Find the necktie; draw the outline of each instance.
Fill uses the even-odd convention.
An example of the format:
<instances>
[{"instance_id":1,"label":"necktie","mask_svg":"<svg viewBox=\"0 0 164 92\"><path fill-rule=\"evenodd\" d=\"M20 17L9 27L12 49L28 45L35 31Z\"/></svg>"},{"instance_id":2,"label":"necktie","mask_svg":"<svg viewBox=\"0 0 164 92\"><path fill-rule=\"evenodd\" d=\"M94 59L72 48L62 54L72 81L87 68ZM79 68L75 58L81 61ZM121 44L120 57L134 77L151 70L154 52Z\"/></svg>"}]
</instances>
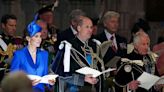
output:
<instances>
[{"instance_id":1,"label":"necktie","mask_svg":"<svg viewBox=\"0 0 164 92\"><path fill-rule=\"evenodd\" d=\"M112 42L112 48L114 52L117 52L117 50L114 43L114 36L113 36L110 38Z\"/></svg>"}]
</instances>

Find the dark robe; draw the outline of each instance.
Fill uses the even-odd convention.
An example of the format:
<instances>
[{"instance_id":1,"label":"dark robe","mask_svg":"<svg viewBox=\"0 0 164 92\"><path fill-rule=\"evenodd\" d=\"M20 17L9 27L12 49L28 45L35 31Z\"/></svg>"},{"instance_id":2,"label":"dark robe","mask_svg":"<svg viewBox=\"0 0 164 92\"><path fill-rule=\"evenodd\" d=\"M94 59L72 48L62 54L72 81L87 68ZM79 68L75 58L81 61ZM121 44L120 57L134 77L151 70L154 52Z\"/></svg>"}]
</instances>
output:
<instances>
[{"instance_id":1,"label":"dark robe","mask_svg":"<svg viewBox=\"0 0 164 92\"><path fill-rule=\"evenodd\" d=\"M88 83L85 82L84 79L85 76L81 74L74 72L78 69L82 68L84 66L79 65L72 57L71 55L70 62L70 72L64 72L63 65L63 58L64 50L59 50L57 54L56 60L52 63L55 63L51 65L53 65L52 68L53 71L61 76L63 77L61 78L60 76L60 80L64 80L66 83L67 84L65 89L64 92L95 92L99 92L99 85L100 79L99 82L95 85L94 85L96 89L95 91L92 90L92 85ZM72 47L78 51L85 57L84 52L82 49L85 45L84 43L80 41L76 36L75 38L70 41L70 42L72 45ZM95 53L96 49L96 43L93 42L89 40L88 43L89 47L91 47ZM87 61L78 54L77 54L78 56L81 60L86 66L90 67L90 66ZM76 91L72 91L70 90L74 85L74 88L76 88ZM71 54L76 57L76 56L71 50ZM98 66L100 66L99 64Z\"/></svg>"},{"instance_id":2,"label":"dark robe","mask_svg":"<svg viewBox=\"0 0 164 92\"><path fill-rule=\"evenodd\" d=\"M132 81L132 80L137 80L137 79L144 71L147 72L145 66L145 62L143 66L140 66L136 64L132 64L124 63L120 61L118 65L118 69L119 69L116 76L115 77L116 83L117 83L122 86L126 86L128 83ZM139 54L134 51L132 52L126 56L125 57L131 60L142 60L144 63L143 58L146 57L149 59L149 63L150 61L151 60L149 56L147 55L144 56ZM152 89L153 87L149 90L144 89L139 87L135 92L157 92L153 89ZM124 67L127 65L131 65L132 69L133 70L130 72L126 72L124 69ZM122 88L121 87L117 89L116 88L116 92L121 92ZM158 75L156 68L155 66L155 74ZM134 75L132 75L132 71L133 72ZM133 78L134 76L134 79Z\"/></svg>"},{"instance_id":3,"label":"dark robe","mask_svg":"<svg viewBox=\"0 0 164 92\"><path fill-rule=\"evenodd\" d=\"M0 64L0 69L1 67L0 72L0 83L3 78L5 74L5 73L9 72L10 62L11 64L11 57L10 59L8 53L7 55L3 55L3 53L7 54L6 53L3 49L1 45L3 44L0 45L0 51L1 49L2 53L0 53L0 61L1 59ZM14 45L19 45L20 47L20 44L22 48L23 46L22 47L23 40L20 38L14 37L6 35L7 34L2 33L0 36L0 37L8 47L9 44L12 44L14 48ZM14 50L16 50L16 48L11 49ZM11 53L13 53L12 51Z\"/></svg>"},{"instance_id":4,"label":"dark robe","mask_svg":"<svg viewBox=\"0 0 164 92\"><path fill-rule=\"evenodd\" d=\"M71 39L75 38L75 35L74 35L72 30L71 27L67 28L66 30L59 32L57 36L56 49L58 49L58 45L59 46L61 41L65 40L69 42Z\"/></svg>"}]
</instances>

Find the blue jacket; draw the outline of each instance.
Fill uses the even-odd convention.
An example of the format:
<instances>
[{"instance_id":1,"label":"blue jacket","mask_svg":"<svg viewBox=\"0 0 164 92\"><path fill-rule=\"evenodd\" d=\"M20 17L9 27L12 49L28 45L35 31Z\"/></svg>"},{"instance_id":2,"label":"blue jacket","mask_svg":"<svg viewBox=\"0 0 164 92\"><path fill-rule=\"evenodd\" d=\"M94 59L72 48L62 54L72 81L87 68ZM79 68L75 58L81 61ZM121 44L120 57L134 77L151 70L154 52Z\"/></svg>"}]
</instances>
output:
<instances>
[{"instance_id":1,"label":"blue jacket","mask_svg":"<svg viewBox=\"0 0 164 92\"><path fill-rule=\"evenodd\" d=\"M44 50L37 49L36 57L36 61L35 65L34 63L27 47L27 46L21 49L22 50L17 50L14 54L14 55L13 59L11 63L11 67L10 70L13 71L21 71L19 70L23 71L28 74L33 75L43 76L48 74L48 52L46 51L42 51ZM45 91L44 86L45 85L40 83L35 86L33 86L33 88L35 91L36 92L36 90L39 90L39 92L43 92Z\"/></svg>"}]
</instances>

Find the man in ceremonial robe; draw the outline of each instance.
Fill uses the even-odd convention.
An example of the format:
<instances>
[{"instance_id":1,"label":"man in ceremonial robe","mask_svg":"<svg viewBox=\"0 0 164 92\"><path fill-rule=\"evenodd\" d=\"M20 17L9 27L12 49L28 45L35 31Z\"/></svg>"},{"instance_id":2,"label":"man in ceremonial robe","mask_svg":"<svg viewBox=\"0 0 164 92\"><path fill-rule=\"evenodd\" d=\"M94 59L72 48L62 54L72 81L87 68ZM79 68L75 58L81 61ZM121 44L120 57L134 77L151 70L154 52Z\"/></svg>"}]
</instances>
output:
<instances>
[{"instance_id":1,"label":"man in ceremonial robe","mask_svg":"<svg viewBox=\"0 0 164 92\"><path fill-rule=\"evenodd\" d=\"M75 72L76 70L86 66L92 68L101 70L100 66L104 67L103 62L96 61L95 59L99 58L97 57L99 56L95 57L96 47L97 49L96 43L91 40L90 38L92 34L92 21L87 17L82 17L82 18L79 22L77 28L78 32L76 37L74 39L70 40L70 42L72 46L70 56L70 66L69 68L70 70L66 72L65 71L64 66L65 68L64 62L63 58L60 57L63 56L57 53L56 57L57 57L55 62L57 62L52 68L53 71L61 76L59 80L60 83L59 84L63 81L60 80L64 80L65 84L64 84L61 86L65 85L62 91L60 89L60 92L101 92L101 85L99 84L101 81L100 76L96 78L95 78L90 75L83 75ZM60 51L58 52L62 53L64 52ZM63 60L63 61L59 61L59 60ZM66 44L65 42L64 44ZM60 49L60 46L59 47ZM67 59L68 61L68 58Z\"/></svg>"},{"instance_id":2,"label":"man in ceremonial robe","mask_svg":"<svg viewBox=\"0 0 164 92\"><path fill-rule=\"evenodd\" d=\"M61 41L65 40L69 41L74 38L75 38L75 37L77 33L77 26L79 21L82 16L85 16L85 14L82 10L78 9L74 9L76 10L72 10L69 16L69 27L66 29L60 32L59 33L57 37L57 47L58 47Z\"/></svg>"},{"instance_id":3,"label":"man in ceremonial robe","mask_svg":"<svg viewBox=\"0 0 164 92\"><path fill-rule=\"evenodd\" d=\"M126 65L129 65L125 63L125 66L123 65L124 63L122 62L121 61L120 65L118 69L119 69L116 76L115 75L116 84L117 84L121 87L125 86L125 90L129 90L137 92L156 92L153 88L153 87L149 90L147 90L143 88L139 87L140 82L138 81L137 80L137 79L144 71L148 73L158 75L157 69L156 66L156 60L153 55L152 52L149 51L150 39L148 35L145 32L141 31L137 33L136 32L136 36L135 34L133 40L134 49L131 53L126 55L125 57L131 60L141 60L143 65L139 65L134 63L135 64L130 65L131 68L132 66L132 70L127 70L129 66ZM116 89L117 92L120 92L120 89ZM131 73L132 71L133 73L133 74Z\"/></svg>"}]
</instances>

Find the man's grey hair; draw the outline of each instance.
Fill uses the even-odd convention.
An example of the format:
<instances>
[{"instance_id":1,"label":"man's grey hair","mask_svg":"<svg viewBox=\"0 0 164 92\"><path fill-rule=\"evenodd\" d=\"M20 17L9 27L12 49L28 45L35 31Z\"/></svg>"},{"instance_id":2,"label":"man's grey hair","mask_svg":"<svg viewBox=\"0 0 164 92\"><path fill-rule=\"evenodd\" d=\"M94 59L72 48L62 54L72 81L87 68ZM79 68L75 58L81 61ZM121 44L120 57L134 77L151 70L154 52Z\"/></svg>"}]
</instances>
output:
<instances>
[{"instance_id":1,"label":"man's grey hair","mask_svg":"<svg viewBox=\"0 0 164 92\"><path fill-rule=\"evenodd\" d=\"M75 9L74 11L73 9L69 16L70 21L78 21L80 16L86 16L85 12L83 12L83 11L79 9Z\"/></svg>"},{"instance_id":2,"label":"man's grey hair","mask_svg":"<svg viewBox=\"0 0 164 92\"><path fill-rule=\"evenodd\" d=\"M92 20L88 17L82 17L79 19L78 26L82 26L84 23L84 19L89 19L90 21Z\"/></svg>"},{"instance_id":3,"label":"man's grey hair","mask_svg":"<svg viewBox=\"0 0 164 92\"><path fill-rule=\"evenodd\" d=\"M139 43L141 39L141 37L144 37L149 38L148 34L144 32L139 31L139 32L136 33L133 38L133 44L135 45ZM149 41L149 43L150 43L150 42Z\"/></svg>"},{"instance_id":4,"label":"man's grey hair","mask_svg":"<svg viewBox=\"0 0 164 92\"><path fill-rule=\"evenodd\" d=\"M119 18L120 16L121 15L117 12L113 11L107 11L104 15L102 21L105 22L107 20L113 18L111 17L115 17Z\"/></svg>"}]
</instances>

